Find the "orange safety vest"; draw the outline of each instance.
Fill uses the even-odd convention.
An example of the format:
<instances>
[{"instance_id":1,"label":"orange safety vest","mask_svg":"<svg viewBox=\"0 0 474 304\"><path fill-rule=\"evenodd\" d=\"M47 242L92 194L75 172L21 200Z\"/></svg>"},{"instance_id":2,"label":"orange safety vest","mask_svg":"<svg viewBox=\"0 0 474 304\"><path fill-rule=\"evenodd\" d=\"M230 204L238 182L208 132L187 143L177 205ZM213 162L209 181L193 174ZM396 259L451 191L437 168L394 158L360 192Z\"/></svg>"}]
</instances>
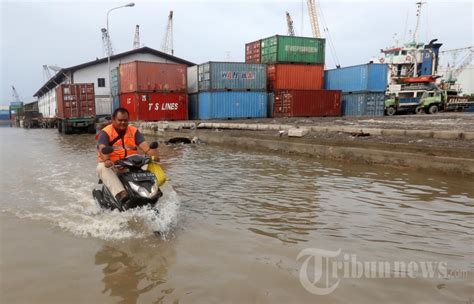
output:
<instances>
[{"instance_id":1,"label":"orange safety vest","mask_svg":"<svg viewBox=\"0 0 474 304\"><path fill-rule=\"evenodd\" d=\"M138 128L132 126L128 126L126 131L123 137L119 139L119 136L112 124L110 124L101 130L109 136L109 142L115 141L112 146L114 151L110 154L109 153L110 160L115 161L122 159L126 157L137 153L137 148L135 140L135 136ZM100 153L98 151L98 162L103 162L103 160ZM101 133L96 134L96 139L97 141Z\"/></svg>"}]
</instances>

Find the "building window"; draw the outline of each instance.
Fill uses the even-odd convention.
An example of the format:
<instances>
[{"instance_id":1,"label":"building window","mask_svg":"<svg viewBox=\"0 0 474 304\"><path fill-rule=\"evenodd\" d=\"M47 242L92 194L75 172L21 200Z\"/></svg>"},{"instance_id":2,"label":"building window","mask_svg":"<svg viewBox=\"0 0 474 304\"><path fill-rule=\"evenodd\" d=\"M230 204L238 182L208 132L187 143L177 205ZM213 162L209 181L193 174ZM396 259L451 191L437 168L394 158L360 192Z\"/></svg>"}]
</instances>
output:
<instances>
[{"instance_id":1,"label":"building window","mask_svg":"<svg viewBox=\"0 0 474 304\"><path fill-rule=\"evenodd\" d=\"M98 78L98 87L105 87L105 78Z\"/></svg>"}]
</instances>

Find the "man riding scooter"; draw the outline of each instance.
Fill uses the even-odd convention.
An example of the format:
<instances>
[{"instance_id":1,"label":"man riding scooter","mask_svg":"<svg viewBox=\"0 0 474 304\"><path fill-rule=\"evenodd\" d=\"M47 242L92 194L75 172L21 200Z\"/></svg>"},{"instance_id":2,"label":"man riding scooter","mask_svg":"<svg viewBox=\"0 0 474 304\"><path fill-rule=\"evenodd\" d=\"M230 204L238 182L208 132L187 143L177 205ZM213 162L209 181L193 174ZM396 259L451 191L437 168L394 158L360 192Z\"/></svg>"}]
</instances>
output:
<instances>
[{"instance_id":1,"label":"man riding scooter","mask_svg":"<svg viewBox=\"0 0 474 304\"><path fill-rule=\"evenodd\" d=\"M102 181L108 188L117 201L123 205L127 202L129 195L118 177L114 168L115 162L137 153L137 147L149 156L155 157L155 161L159 161L158 155L156 149L151 149L149 144L145 140L143 136L136 127L128 126L129 113L127 109L123 108L118 108L113 112L112 119L112 123L102 129L100 133L96 136L97 141L98 157L97 173ZM109 154L102 153L103 147L111 147L114 151Z\"/></svg>"}]
</instances>

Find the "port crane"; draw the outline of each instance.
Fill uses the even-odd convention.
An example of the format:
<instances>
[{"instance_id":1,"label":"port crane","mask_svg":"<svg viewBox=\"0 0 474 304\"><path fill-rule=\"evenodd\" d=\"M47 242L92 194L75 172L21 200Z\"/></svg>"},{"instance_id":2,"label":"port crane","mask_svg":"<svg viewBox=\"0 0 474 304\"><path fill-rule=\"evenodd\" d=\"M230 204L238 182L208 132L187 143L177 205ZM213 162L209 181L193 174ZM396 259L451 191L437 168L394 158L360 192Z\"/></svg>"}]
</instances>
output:
<instances>
[{"instance_id":1,"label":"port crane","mask_svg":"<svg viewBox=\"0 0 474 304\"><path fill-rule=\"evenodd\" d=\"M286 17L288 32L286 33L290 36L295 36L295 33L293 25L293 21L288 11L286 13Z\"/></svg>"},{"instance_id":2,"label":"port crane","mask_svg":"<svg viewBox=\"0 0 474 304\"><path fill-rule=\"evenodd\" d=\"M20 97L19 99L19 95L17 91L13 85L11 86L12 88L12 97L15 102L21 102Z\"/></svg>"},{"instance_id":3,"label":"port crane","mask_svg":"<svg viewBox=\"0 0 474 304\"><path fill-rule=\"evenodd\" d=\"M111 40L108 32L106 28L103 28L101 29L102 35L103 51L105 56L112 56L113 54L113 49Z\"/></svg>"},{"instance_id":4,"label":"port crane","mask_svg":"<svg viewBox=\"0 0 474 304\"><path fill-rule=\"evenodd\" d=\"M171 10L168 17L168 20L166 28L165 36L161 47L162 51L169 54L174 55L173 42L173 11Z\"/></svg>"},{"instance_id":5,"label":"port crane","mask_svg":"<svg viewBox=\"0 0 474 304\"><path fill-rule=\"evenodd\" d=\"M474 56L474 46L465 47L441 51L440 54L446 54L451 53L453 58L451 64L447 64L446 74L447 74L446 82L452 84L456 82L457 78L466 67L472 63ZM461 52L465 52L464 57L458 65L456 66L457 57Z\"/></svg>"},{"instance_id":6,"label":"port crane","mask_svg":"<svg viewBox=\"0 0 474 304\"><path fill-rule=\"evenodd\" d=\"M309 17L311 25L312 32L314 38L321 38L317 13L315 0L307 0L307 4Z\"/></svg>"},{"instance_id":7,"label":"port crane","mask_svg":"<svg viewBox=\"0 0 474 304\"><path fill-rule=\"evenodd\" d=\"M43 65L42 68L43 66L43 74L44 82L46 82L50 79L51 79L52 76L50 71L47 65Z\"/></svg>"},{"instance_id":8,"label":"port crane","mask_svg":"<svg viewBox=\"0 0 474 304\"><path fill-rule=\"evenodd\" d=\"M140 48L140 42L139 29L139 25L136 25L134 38L133 45L133 49L137 49Z\"/></svg>"},{"instance_id":9,"label":"port crane","mask_svg":"<svg viewBox=\"0 0 474 304\"><path fill-rule=\"evenodd\" d=\"M317 4L316 0L307 0L307 4L309 17L311 25L312 33L314 38L322 38L321 35L318 16ZM320 4L319 7L319 11L321 18L321 22L323 30L325 33L327 40L330 52L336 66L336 68L340 68L340 64L333 41L328 29Z\"/></svg>"}]
</instances>

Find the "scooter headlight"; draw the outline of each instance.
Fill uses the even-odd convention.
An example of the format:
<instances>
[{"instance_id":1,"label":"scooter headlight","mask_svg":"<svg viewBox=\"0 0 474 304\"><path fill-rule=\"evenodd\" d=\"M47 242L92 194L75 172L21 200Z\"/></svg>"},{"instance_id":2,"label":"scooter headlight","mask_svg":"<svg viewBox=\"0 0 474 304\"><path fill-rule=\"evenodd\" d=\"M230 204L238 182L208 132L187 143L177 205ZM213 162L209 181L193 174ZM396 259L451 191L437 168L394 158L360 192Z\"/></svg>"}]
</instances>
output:
<instances>
[{"instance_id":1,"label":"scooter headlight","mask_svg":"<svg viewBox=\"0 0 474 304\"><path fill-rule=\"evenodd\" d=\"M136 192L142 197L147 198L151 198L155 196L158 190L158 188L156 184L153 185L150 192L145 188L138 185L133 182L129 182L130 185L132 189Z\"/></svg>"}]
</instances>

